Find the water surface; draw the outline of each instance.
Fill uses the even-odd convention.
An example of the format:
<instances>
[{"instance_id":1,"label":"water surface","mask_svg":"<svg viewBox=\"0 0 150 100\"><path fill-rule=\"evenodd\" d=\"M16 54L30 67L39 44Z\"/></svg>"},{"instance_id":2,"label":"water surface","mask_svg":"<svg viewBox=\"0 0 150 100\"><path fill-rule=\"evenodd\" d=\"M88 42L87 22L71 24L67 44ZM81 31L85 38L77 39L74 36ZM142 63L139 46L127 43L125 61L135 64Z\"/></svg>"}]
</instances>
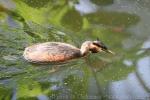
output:
<instances>
[{"instance_id":1,"label":"water surface","mask_svg":"<svg viewBox=\"0 0 150 100\"><path fill-rule=\"evenodd\" d=\"M149 77L150 53L149 51L150 47L150 19L150 2L147 0L95 0L63 0L59 1L49 0L0 0L0 100L14 100L18 99L33 100L66 99L70 100L91 99L145 99L150 97L149 93L150 91ZM49 64L45 65L29 63L23 59L22 55L24 48L35 43L51 41L67 42L80 48L81 44L86 40L94 40L98 38L104 42L110 49L116 53L116 55L112 55L104 53L91 54L84 58L74 60L68 63L62 64Z\"/></svg>"}]
</instances>

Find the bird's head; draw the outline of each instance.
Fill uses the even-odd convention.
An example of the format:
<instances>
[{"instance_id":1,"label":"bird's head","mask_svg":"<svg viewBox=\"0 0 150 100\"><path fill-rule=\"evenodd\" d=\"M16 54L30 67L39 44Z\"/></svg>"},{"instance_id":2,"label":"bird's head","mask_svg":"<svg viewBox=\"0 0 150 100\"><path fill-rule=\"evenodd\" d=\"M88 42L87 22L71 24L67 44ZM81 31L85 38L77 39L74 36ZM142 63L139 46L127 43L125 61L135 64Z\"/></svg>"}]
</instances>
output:
<instances>
[{"instance_id":1,"label":"bird's head","mask_svg":"<svg viewBox=\"0 0 150 100\"><path fill-rule=\"evenodd\" d=\"M113 54L115 53L113 52L107 48L107 47L104 43L99 40L95 40L97 41L91 41L90 48L89 50L93 53L96 53L104 51L105 52Z\"/></svg>"}]
</instances>

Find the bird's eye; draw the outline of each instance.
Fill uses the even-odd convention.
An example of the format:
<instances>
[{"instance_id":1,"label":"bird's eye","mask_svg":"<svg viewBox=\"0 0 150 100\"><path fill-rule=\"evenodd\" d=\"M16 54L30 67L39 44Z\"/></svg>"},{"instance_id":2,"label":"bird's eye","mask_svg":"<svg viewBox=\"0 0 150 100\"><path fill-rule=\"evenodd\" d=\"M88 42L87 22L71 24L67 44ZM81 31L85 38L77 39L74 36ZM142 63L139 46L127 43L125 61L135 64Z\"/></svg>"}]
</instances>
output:
<instances>
[{"instance_id":1,"label":"bird's eye","mask_svg":"<svg viewBox=\"0 0 150 100\"><path fill-rule=\"evenodd\" d=\"M96 42L98 43L94 42L93 43L93 44L101 48L106 50L108 48L101 42Z\"/></svg>"},{"instance_id":2,"label":"bird's eye","mask_svg":"<svg viewBox=\"0 0 150 100\"><path fill-rule=\"evenodd\" d=\"M100 47L102 46L98 43L93 42L93 44L99 47Z\"/></svg>"}]
</instances>

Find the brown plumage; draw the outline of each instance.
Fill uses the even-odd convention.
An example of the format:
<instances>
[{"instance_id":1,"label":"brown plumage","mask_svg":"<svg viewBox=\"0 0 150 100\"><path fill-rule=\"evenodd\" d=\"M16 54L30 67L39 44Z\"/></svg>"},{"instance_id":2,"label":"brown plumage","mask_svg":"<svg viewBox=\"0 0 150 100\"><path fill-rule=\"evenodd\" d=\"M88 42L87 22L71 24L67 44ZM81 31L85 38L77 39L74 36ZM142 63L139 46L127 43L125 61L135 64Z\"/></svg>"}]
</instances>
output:
<instances>
[{"instance_id":1,"label":"brown plumage","mask_svg":"<svg viewBox=\"0 0 150 100\"><path fill-rule=\"evenodd\" d=\"M102 51L106 51L111 53L111 51L107 50L107 48L102 42L98 41L86 41L82 44L81 49L78 48L69 44L57 42L51 42L41 43L30 46L26 48L25 49L24 53L23 55L26 60L30 62L38 63L42 63L57 62L62 62L72 59L82 57L88 54L89 51L93 52L91 53L96 53Z\"/></svg>"}]
</instances>

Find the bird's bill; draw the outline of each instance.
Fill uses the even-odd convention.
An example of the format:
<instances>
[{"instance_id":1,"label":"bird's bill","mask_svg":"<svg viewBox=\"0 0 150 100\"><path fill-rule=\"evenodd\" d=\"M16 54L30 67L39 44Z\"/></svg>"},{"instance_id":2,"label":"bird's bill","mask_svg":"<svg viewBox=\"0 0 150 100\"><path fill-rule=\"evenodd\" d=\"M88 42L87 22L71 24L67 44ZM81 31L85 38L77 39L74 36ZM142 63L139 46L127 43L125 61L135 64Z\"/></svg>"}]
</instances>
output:
<instances>
[{"instance_id":1,"label":"bird's bill","mask_svg":"<svg viewBox=\"0 0 150 100\"><path fill-rule=\"evenodd\" d=\"M105 52L115 55L115 53L113 51L109 50L105 50Z\"/></svg>"}]
</instances>

